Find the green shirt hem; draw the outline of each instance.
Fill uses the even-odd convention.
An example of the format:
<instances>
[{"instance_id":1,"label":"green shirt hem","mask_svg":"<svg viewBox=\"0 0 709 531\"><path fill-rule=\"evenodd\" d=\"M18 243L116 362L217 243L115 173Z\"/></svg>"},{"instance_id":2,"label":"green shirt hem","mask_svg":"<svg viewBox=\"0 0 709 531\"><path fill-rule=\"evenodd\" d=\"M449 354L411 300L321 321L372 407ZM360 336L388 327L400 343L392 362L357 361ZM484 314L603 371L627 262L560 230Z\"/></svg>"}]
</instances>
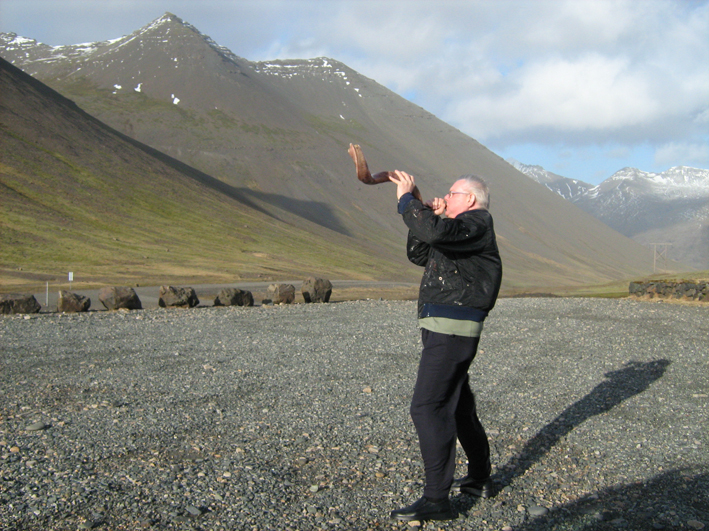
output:
<instances>
[{"instance_id":1,"label":"green shirt hem","mask_svg":"<svg viewBox=\"0 0 709 531\"><path fill-rule=\"evenodd\" d=\"M426 329L437 333L467 337L480 337L483 327L483 323L469 320L459 320L441 317L426 317L419 319L419 326Z\"/></svg>"}]
</instances>

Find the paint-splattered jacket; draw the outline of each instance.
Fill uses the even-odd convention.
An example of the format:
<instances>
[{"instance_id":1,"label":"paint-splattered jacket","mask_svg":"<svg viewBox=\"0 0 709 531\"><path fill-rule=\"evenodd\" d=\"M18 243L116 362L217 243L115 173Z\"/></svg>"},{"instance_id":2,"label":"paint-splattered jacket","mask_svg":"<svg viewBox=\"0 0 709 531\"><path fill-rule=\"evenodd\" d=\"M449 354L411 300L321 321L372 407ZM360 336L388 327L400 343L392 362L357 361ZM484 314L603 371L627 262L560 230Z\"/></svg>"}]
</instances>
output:
<instances>
[{"instance_id":1,"label":"paint-splattered jacket","mask_svg":"<svg viewBox=\"0 0 709 531\"><path fill-rule=\"evenodd\" d=\"M412 263L425 267L419 294L419 318L438 317L482 322L494 305L499 292L502 275L502 265L496 241L492 217L487 210L479 209L465 212L452 219L443 218L434 214L432 210L407 193L399 201L399 211L409 229L407 245L407 256Z\"/></svg>"}]
</instances>

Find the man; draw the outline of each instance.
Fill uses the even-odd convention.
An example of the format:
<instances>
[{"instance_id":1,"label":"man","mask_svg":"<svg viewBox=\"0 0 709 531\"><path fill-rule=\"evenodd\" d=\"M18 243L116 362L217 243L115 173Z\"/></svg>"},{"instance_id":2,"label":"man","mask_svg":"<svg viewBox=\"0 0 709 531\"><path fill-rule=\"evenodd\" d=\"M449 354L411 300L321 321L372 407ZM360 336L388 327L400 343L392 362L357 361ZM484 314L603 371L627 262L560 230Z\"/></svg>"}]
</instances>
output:
<instances>
[{"instance_id":1,"label":"man","mask_svg":"<svg viewBox=\"0 0 709 531\"><path fill-rule=\"evenodd\" d=\"M398 520L447 520L455 517L448 496L451 489L483 497L492 497L493 490L488 440L484 429L477 416L474 395L469 386L468 369L476 353L484 319L495 303L500 287L502 268L491 216L488 211L489 197L487 185L478 177L470 175L462 177L453 184L445 198L436 198L425 204L413 197L414 177L398 169L391 180L397 184L398 210L409 229L406 254L412 263L425 267L419 293L418 314L423 346L410 412L417 432L425 469L425 484L423 497L408 507L392 511L391 517ZM456 437L460 442L468 458L468 475L454 482Z\"/></svg>"}]
</instances>

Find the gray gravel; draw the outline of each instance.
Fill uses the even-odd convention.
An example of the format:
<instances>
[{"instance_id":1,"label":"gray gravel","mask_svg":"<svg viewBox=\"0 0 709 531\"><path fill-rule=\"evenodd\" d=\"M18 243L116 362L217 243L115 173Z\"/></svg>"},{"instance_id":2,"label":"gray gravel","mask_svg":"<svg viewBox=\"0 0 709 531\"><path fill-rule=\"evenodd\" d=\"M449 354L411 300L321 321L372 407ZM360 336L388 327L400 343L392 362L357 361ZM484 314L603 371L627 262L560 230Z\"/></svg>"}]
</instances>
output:
<instances>
[{"instance_id":1,"label":"gray gravel","mask_svg":"<svg viewBox=\"0 0 709 531\"><path fill-rule=\"evenodd\" d=\"M389 522L389 511L418 499L422 490L422 468L408 408L420 347L413 302L363 301L330 304L243 308L212 308L0 317L0 529L134 529L223 530L410 529L409 524ZM500 493L487 501L458 494L453 499L457 521L423 524L423 529L482 530L701 529L709 524L709 410L709 307L616 300L527 298L501 300L487 322L479 354L470 371L482 419L488 430ZM466 469L460 453L459 474Z\"/></svg>"}]
</instances>

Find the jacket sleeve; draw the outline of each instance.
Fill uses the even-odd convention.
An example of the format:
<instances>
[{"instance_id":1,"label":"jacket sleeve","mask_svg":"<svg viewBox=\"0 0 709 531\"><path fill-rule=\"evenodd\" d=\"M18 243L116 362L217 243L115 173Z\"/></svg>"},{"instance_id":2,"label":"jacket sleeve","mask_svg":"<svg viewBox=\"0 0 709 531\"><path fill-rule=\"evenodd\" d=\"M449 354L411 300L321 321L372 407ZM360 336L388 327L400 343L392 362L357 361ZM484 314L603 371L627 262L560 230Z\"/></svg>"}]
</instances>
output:
<instances>
[{"instance_id":1,"label":"jacket sleeve","mask_svg":"<svg viewBox=\"0 0 709 531\"><path fill-rule=\"evenodd\" d=\"M464 216L465 220L459 218L453 219L442 218L433 213L431 209L426 207L419 201L414 199L407 204L403 214L403 219L410 232L406 253L410 253L412 237L415 241L437 248L442 251L460 251L462 247L469 251L475 251L478 244L481 248L485 245L484 238L489 228L485 217L490 215L485 211L472 211L477 214Z\"/></svg>"},{"instance_id":2,"label":"jacket sleeve","mask_svg":"<svg viewBox=\"0 0 709 531\"><path fill-rule=\"evenodd\" d=\"M416 237L411 231L409 231L407 241L407 257L409 261L418 266L426 266L429 257L430 249L430 245Z\"/></svg>"}]
</instances>

